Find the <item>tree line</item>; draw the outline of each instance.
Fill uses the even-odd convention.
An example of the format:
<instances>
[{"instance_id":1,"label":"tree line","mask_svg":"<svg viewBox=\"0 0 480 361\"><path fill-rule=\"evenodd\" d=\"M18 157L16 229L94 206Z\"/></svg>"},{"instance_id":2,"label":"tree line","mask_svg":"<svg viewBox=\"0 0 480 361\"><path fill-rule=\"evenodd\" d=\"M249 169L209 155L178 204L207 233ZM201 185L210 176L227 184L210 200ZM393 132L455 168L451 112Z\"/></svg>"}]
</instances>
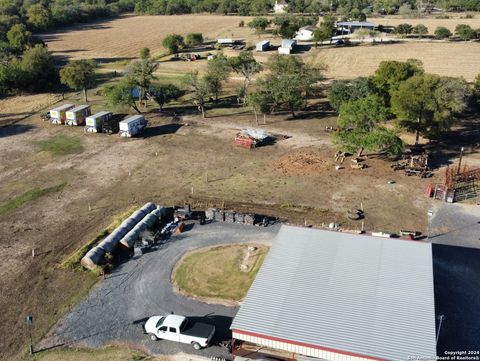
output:
<instances>
[{"instance_id":1,"label":"tree line","mask_svg":"<svg viewBox=\"0 0 480 361\"><path fill-rule=\"evenodd\" d=\"M371 77L361 77L351 80L342 80L334 81L329 91L329 97L332 107L339 112L338 123L338 130L334 135L334 141L341 148L348 151L384 151L389 154L399 154L403 148L403 143L398 135L400 130L415 133L415 144L419 143L420 135L428 138L437 137L452 126L460 115L469 107L478 106L480 81L480 73L472 87L464 79L425 73L421 63L413 59L406 62L392 61L383 61Z\"/></svg>"}]
</instances>

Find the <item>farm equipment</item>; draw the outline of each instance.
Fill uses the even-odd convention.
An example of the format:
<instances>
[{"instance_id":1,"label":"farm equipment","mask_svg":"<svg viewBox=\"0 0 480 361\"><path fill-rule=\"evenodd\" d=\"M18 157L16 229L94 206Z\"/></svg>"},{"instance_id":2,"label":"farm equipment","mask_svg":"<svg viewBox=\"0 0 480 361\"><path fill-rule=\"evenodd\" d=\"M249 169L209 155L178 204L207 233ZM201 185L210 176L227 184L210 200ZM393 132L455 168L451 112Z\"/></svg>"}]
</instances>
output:
<instances>
[{"instance_id":1,"label":"farm equipment","mask_svg":"<svg viewBox=\"0 0 480 361\"><path fill-rule=\"evenodd\" d=\"M178 57L179 60L188 61L193 61L198 60L202 58L200 54L196 53L183 53L185 54L180 54Z\"/></svg>"},{"instance_id":2,"label":"farm equipment","mask_svg":"<svg viewBox=\"0 0 480 361\"><path fill-rule=\"evenodd\" d=\"M399 170L403 170L407 176L417 175L421 178L427 178L432 176L428 163L429 155L425 152L418 154L412 154L412 152L408 152L403 155L402 159L395 163L390 166L395 171Z\"/></svg>"},{"instance_id":3,"label":"farm equipment","mask_svg":"<svg viewBox=\"0 0 480 361\"><path fill-rule=\"evenodd\" d=\"M274 139L266 132L264 130L252 128L247 128L242 130L235 136L235 144L241 147L251 149L265 144Z\"/></svg>"}]
</instances>

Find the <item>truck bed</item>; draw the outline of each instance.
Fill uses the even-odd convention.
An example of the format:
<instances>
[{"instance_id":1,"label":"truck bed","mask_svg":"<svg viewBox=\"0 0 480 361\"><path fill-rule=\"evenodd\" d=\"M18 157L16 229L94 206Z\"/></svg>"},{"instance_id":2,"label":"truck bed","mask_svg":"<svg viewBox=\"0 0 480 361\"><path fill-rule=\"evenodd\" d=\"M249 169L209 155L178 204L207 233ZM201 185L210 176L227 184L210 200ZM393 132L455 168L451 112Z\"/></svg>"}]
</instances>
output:
<instances>
[{"instance_id":1,"label":"truck bed","mask_svg":"<svg viewBox=\"0 0 480 361\"><path fill-rule=\"evenodd\" d=\"M208 338L215 327L212 325L199 322L188 322L188 323L183 331L182 329L182 334L195 337L204 338Z\"/></svg>"}]
</instances>

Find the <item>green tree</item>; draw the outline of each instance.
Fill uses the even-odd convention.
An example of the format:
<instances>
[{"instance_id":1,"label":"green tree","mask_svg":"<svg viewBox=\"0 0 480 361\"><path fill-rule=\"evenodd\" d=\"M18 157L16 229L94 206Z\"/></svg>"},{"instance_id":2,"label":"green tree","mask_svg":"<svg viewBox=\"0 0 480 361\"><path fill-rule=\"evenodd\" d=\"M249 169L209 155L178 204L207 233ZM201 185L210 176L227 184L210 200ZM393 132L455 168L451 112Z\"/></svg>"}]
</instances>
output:
<instances>
[{"instance_id":1,"label":"green tree","mask_svg":"<svg viewBox=\"0 0 480 361\"><path fill-rule=\"evenodd\" d=\"M187 47L191 47L201 45L203 42L204 41L202 33L190 33L186 35L185 40L185 44Z\"/></svg>"},{"instance_id":2,"label":"green tree","mask_svg":"<svg viewBox=\"0 0 480 361\"><path fill-rule=\"evenodd\" d=\"M132 91L133 90L132 85L124 80L114 85L105 85L103 88L103 93L107 100L110 105L115 106L127 106L132 108L140 114L141 112L137 106Z\"/></svg>"},{"instance_id":3,"label":"green tree","mask_svg":"<svg viewBox=\"0 0 480 361\"><path fill-rule=\"evenodd\" d=\"M270 24L270 20L264 17L255 17L248 23L247 24L248 27L255 29L255 30L257 33L258 34L264 33L266 28Z\"/></svg>"},{"instance_id":4,"label":"green tree","mask_svg":"<svg viewBox=\"0 0 480 361\"><path fill-rule=\"evenodd\" d=\"M313 32L313 38L316 48L318 45L318 43L322 43L327 40L331 40L332 35L332 31L326 27L321 25Z\"/></svg>"},{"instance_id":5,"label":"green tree","mask_svg":"<svg viewBox=\"0 0 480 361\"><path fill-rule=\"evenodd\" d=\"M271 112L273 108L274 102L271 96L271 93L267 91L256 91L250 93L247 97L246 101L247 105L251 106L254 112L255 117L257 126L259 124L258 119L258 113L264 114L263 115L264 124L266 124L266 115Z\"/></svg>"},{"instance_id":6,"label":"green tree","mask_svg":"<svg viewBox=\"0 0 480 361\"><path fill-rule=\"evenodd\" d=\"M169 35L163 39L162 44L170 53L176 53L181 49L184 47L184 39L181 35L175 34L171 34Z\"/></svg>"},{"instance_id":7,"label":"green tree","mask_svg":"<svg viewBox=\"0 0 480 361\"><path fill-rule=\"evenodd\" d=\"M40 30L46 30L52 25L52 21L51 14L48 8L39 3L38 4L34 4L28 7L27 14L28 24L35 29Z\"/></svg>"},{"instance_id":8,"label":"green tree","mask_svg":"<svg viewBox=\"0 0 480 361\"><path fill-rule=\"evenodd\" d=\"M398 89L399 85L404 81L413 76L424 72L421 63L417 60L411 59L405 62L393 61L382 61L379 65L373 76L373 82L377 88L380 94L384 97L386 105L390 106L390 99L392 92Z\"/></svg>"},{"instance_id":9,"label":"green tree","mask_svg":"<svg viewBox=\"0 0 480 361\"><path fill-rule=\"evenodd\" d=\"M358 156L361 156L364 150L373 151L384 151L390 154L399 154L403 148L403 143L394 132L385 128L382 124L387 119L388 111L384 104L383 99L375 95L369 95L369 96L344 103L340 108L340 113L337 121L340 131L334 134L334 143L341 148L351 152L358 151Z\"/></svg>"},{"instance_id":10,"label":"green tree","mask_svg":"<svg viewBox=\"0 0 480 361\"><path fill-rule=\"evenodd\" d=\"M420 39L426 35L428 34L428 29L425 25L421 24L417 24L417 25L413 27L412 32L413 34L417 35L419 39Z\"/></svg>"},{"instance_id":11,"label":"green tree","mask_svg":"<svg viewBox=\"0 0 480 361\"><path fill-rule=\"evenodd\" d=\"M142 59L146 59L150 58L150 49L146 47L145 47L140 50L140 58Z\"/></svg>"},{"instance_id":12,"label":"green tree","mask_svg":"<svg viewBox=\"0 0 480 361\"><path fill-rule=\"evenodd\" d=\"M84 101L88 103L87 94L87 90L94 86L95 80L95 71L96 65L95 61L91 60L75 60L70 62L60 70L60 79L61 83L66 85L73 89L78 90L83 90L84 96Z\"/></svg>"},{"instance_id":13,"label":"green tree","mask_svg":"<svg viewBox=\"0 0 480 361\"><path fill-rule=\"evenodd\" d=\"M339 111L342 104L348 101L352 101L361 98L363 98L376 93L376 89L375 86L370 78L361 77L351 80L337 80L333 82L328 92L328 97L331 105L335 110Z\"/></svg>"},{"instance_id":14,"label":"green tree","mask_svg":"<svg viewBox=\"0 0 480 361\"><path fill-rule=\"evenodd\" d=\"M44 90L56 83L58 80L58 73L56 67L55 67L53 58L46 47L41 45L37 45L34 47L30 48L25 51L20 62L20 68L23 74L22 75L24 83L23 87L28 90L35 91L39 91Z\"/></svg>"},{"instance_id":15,"label":"green tree","mask_svg":"<svg viewBox=\"0 0 480 361\"><path fill-rule=\"evenodd\" d=\"M27 30L26 26L23 24L15 24L9 30L6 35L10 45L14 48L20 51L24 50L30 42L32 34L31 32Z\"/></svg>"},{"instance_id":16,"label":"green tree","mask_svg":"<svg viewBox=\"0 0 480 361\"><path fill-rule=\"evenodd\" d=\"M154 99L155 102L159 105L160 111L164 111L163 110L164 105L172 101L177 99L183 95L183 93L178 87L173 84L164 84L166 85L151 86L148 91L150 96Z\"/></svg>"},{"instance_id":17,"label":"green tree","mask_svg":"<svg viewBox=\"0 0 480 361\"><path fill-rule=\"evenodd\" d=\"M455 34L463 40L466 41L474 39L476 37L476 33L469 25L463 24L458 24L455 29Z\"/></svg>"},{"instance_id":18,"label":"green tree","mask_svg":"<svg viewBox=\"0 0 480 361\"><path fill-rule=\"evenodd\" d=\"M228 60L223 54L219 54L216 58L208 61L207 70L205 76L205 80L208 86L209 92L213 94L217 103L218 98L223 86L223 83L227 81L232 70Z\"/></svg>"},{"instance_id":19,"label":"green tree","mask_svg":"<svg viewBox=\"0 0 480 361\"><path fill-rule=\"evenodd\" d=\"M158 63L149 57L139 59L141 60L134 61L128 66L126 76L127 80L131 85L140 88L140 101L145 100L144 106L147 107L146 93L149 88L151 84L152 80L156 79L154 73L158 67Z\"/></svg>"},{"instance_id":20,"label":"green tree","mask_svg":"<svg viewBox=\"0 0 480 361\"><path fill-rule=\"evenodd\" d=\"M452 36L452 34L450 30L444 27L437 27L434 33L435 38L440 40L448 38Z\"/></svg>"},{"instance_id":21,"label":"green tree","mask_svg":"<svg viewBox=\"0 0 480 361\"><path fill-rule=\"evenodd\" d=\"M441 131L448 130L454 122L456 114L462 111L465 107L465 101L468 91L466 83L463 79L457 78L442 77L430 74L420 74L412 77L401 84L392 96L392 108L393 112L397 117L397 121L400 126L405 129L416 134L416 139L415 144L418 144L420 135L430 136L439 134Z\"/></svg>"},{"instance_id":22,"label":"green tree","mask_svg":"<svg viewBox=\"0 0 480 361\"><path fill-rule=\"evenodd\" d=\"M244 77L243 84L243 102L245 102L245 99L248 94L248 87L254 75L258 73L262 70L262 66L254 59L252 52L243 51L237 56L228 58L230 65L235 72L240 75Z\"/></svg>"},{"instance_id":23,"label":"green tree","mask_svg":"<svg viewBox=\"0 0 480 361\"><path fill-rule=\"evenodd\" d=\"M401 23L403 24L399 24L395 29L395 32L403 36L407 35L412 33L413 29L412 25L405 23Z\"/></svg>"},{"instance_id":24,"label":"green tree","mask_svg":"<svg viewBox=\"0 0 480 361\"><path fill-rule=\"evenodd\" d=\"M206 110L205 106L209 95L209 87L207 82L204 77L199 77L198 71L195 71L188 74L187 75L184 80L185 83L189 88L192 93L192 99L194 104L202 114L202 118L206 118Z\"/></svg>"}]
</instances>

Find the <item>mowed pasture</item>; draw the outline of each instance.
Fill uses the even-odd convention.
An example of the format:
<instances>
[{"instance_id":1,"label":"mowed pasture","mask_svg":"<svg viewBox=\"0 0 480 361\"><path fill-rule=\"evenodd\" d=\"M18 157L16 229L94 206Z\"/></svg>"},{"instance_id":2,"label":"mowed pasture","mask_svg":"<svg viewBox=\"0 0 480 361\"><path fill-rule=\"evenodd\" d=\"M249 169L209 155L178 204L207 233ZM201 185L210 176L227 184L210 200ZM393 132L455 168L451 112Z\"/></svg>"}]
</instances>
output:
<instances>
[{"instance_id":1,"label":"mowed pasture","mask_svg":"<svg viewBox=\"0 0 480 361\"><path fill-rule=\"evenodd\" d=\"M273 44L280 44L280 39L268 34L258 35L246 26L242 28L238 27L240 21L248 22L250 17L211 15L181 15L179 16L126 16L89 25L81 25L51 33L42 35L51 50L57 55L70 59L93 58L115 69L123 68L129 60L137 57L141 48L146 47L151 49L152 54L163 54L165 50L161 44L163 38L170 33L185 35L191 32L202 32L207 41L223 37L245 39L250 45L261 39L271 39ZM324 45L303 54L307 59L313 56L322 61L329 67L325 74L329 78L349 78L371 75L382 60L404 60L415 58L422 61L426 71L442 75L464 77L471 82L480 71L480 45L474 42L409 41L393 44L384 44L337 48ZM473 28L480 27L480 19L408 19L387 17L371 19L375 22L396 24L406 22L414 24L423 22L432 32L437 25L453 28L459 23L469 23ZM206 62L202 61L193 63L163 61L159 73L178 75L196 69L200 71L205 69ZM272 52L255 53L259 61L265 61ZM238 52L226 51L227 55L232 56Z\"/></svg>"},{"instance_id":2,"label":"mowed pasture","mask_svg":"<svg viewBox=\"0 0 480 361\"><path fill-rule=\"evenodd\" d=\"M328 67L326 74L329 78L340 79L371 75L377 68L380 62L386 60L392 60L405 61L412 58L421 60L426 72L447 76L462 76L468 81L472 81L480 72L480 44L472 42L458 42L454 43L438 42L404 42L406 43L387 44L332 48L325 49L319 48L316 59L323 61Z\"/></svg>"},{"instance_id":3,"label":"mowed pasture","mask_svg":"<svg viewBox=\"0 0 480 361\"><path fill-rule=\"evenodd\" d=\"M475 13L474 17L470 19L464 18L467 14L462 13L457 16L448 15L452 18L444 19L438 19L434 17L418 18L407 18L399 16L390 16L370 18L368 20L374 23L386 26L398 26L399 24L406 23L410 24L414 26L418 24L424 24L428 29L430 34L433 34L437 27L445 27L449 29L454 34L455 27L459 24L466 24L470 26L474 29L480 28L480 14Z\"/></svg>"},{"instance_id":4,"label":"mowed pasture","mask_svg":"<svg viewBox=\"0 0 480 361\"><path fill-rule=\"evenodd\" d=\"M246 24L251 19L248 17L232 16L202 15L157 16L125 16L111 20L102 21L87 25L80 25L48 34L39 35L48 45L49 49L56 54L76 59L88 58L120 60L137 57L141 48L148 47L154 55L165 51L161 44L163 38L169 34L176 33L183 35L194 32L201 32L205 39L216 39L220 37L237 38L243 38L251 36L251 30L246 26L242 28L238 27L239 22L243 20Z\"/></svg>"}]
</instances>

